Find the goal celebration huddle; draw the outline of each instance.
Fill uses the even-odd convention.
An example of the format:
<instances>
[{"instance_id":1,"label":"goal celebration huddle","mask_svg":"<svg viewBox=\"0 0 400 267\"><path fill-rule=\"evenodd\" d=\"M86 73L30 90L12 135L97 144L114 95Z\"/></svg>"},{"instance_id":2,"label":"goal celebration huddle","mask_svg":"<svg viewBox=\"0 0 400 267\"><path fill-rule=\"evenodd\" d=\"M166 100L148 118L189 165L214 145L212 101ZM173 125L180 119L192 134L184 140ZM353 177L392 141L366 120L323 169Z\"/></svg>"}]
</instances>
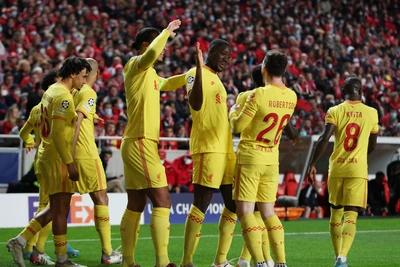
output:
<instances>
[{"instance_id":1,"label":"goal celebration huddle","mask_svg":"<svg viewBox=\"0 0 400 267\"><path fill-rule=\"evenodd\" d=\"M282 78L288 68L288 56L277 50L268 50L261 64L252 70L252 79L256 88L239 94L234 105L228 110L226 89L218 74L223 72L231 59L232 51L230 43L222 39L215 39L210 43L205 59L198 42L196 46L196 66L185 73L165 78L159 77L153 66L158 61L162 61L168 38L174 38L181 24L181 20L174 20L161 32L154 28L145 27L137 33L131 48L138 52L123 66L128 122L122 138L121 149L128 202L120 223L121 253L111 247L111 235L105 175L94 137L94 120L100 119L96 114L96 92L92 89L99 75L99 63L91 58L67 58L59 69L47 77L48 88L19 134L25 142L27 153L36 144L34 168L40 184L39 208L35 216L21 233L8 241L6 246L17 266L25 266L24 258L36 265L83 266L70 260L70 256L78 253L68 245L67 222L72 193L89 194L93 201L95 224L102 247L99 257L101 264L118 264L124 267L139 267L140 263L135 256L135 248L139 246L140 220L148 199L153 207L149 226L154 247L154 267L196 267L194 257L200 239L205 214L215 190L220 189L225 205L218 224L218 244L215 255L206 255L212 267L233 267L227 257L233 238L236 222L240 223L243 239L243 248L236 267L287 267L284 228L274 211L279 177L279 143L284 133L294 146L299 140L299 133L290 120L297 103L296 93L285 86ZM316 164L327 148L330 137L334 135L334 150L330 157L328 187L331 212L329 227L335 260L326 265L348 267L347 256L356 234L358 211L366 208L368 174L367 157L375 148L378 130L378 112L362 103L362 81L356 77L350 77L345 80L342 92L346 101L329 109L325 118L325 127L314 152L306 166L309 183L316 181ZM193 160L193 202L186 220L181 262L172 263L169 258L169 243L171 202L165 170L158 153L160 130L160 91L174 91L182 87L186 88L193 123L190 136L190 154ZM56 257L53 261L48 258L43 245L52 229ZM240 133L240 141L235 152L231 133ZM35 134L36 143L30 134L32 130Z\"/></svg>"}]
</instances>

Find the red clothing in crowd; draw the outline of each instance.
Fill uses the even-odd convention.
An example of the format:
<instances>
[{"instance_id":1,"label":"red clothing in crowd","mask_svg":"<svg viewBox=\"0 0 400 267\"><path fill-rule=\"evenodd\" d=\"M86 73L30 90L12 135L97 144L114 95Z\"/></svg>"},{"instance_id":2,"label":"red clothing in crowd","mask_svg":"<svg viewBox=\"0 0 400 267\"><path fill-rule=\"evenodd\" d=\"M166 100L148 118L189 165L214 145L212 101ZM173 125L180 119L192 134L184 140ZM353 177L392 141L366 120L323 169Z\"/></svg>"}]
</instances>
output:
<instances>
[{"instance_id":1,"label":"red clothing in crowd","mask_svg":"<svg viewBox=\"0 0 400 267\"><path fill-rule=\"evenodd\" d=\"M193 162L187 165L184 161L185 156L182 156L175 159L172 164L176 172L177 180L177 186L187 186L190 192L193 192L192 176L193 170Z\"/></svg>"},{"instance_id":2,"label":"red clothing in crowd","mask_svg":"<svg viewBox=\"0 0 400 267\"><path fill-rule=\"evenodd\" d=\"M172 188L177 184L177 175L175 169L173 168L173 164L169 161L165 160L163 165L165 169L167 180L168 185Z\"/></svg>"}]
</instances>

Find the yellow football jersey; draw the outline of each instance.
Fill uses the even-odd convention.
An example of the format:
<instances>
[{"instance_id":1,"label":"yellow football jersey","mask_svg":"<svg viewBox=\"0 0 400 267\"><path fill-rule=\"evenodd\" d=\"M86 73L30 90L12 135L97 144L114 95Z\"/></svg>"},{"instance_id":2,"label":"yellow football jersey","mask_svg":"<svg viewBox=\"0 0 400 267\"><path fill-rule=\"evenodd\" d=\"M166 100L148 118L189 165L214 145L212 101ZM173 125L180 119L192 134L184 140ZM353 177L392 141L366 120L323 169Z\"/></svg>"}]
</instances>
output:
<instances>
[{"instance_id":1,"label":"yellow football jersey","mask_svg":"<svg viewBox=\"0 0 400 267\"><path fill-rule=\"evenodd\" d=\"M38 155L38 159L42 161L51 160L57 157L61 158L64 164L71 163L72 161L72 144L74 132L75 114L75 110L72 96L69 90L62 83L55 83L47 90L43 96L40 104L41 120L41 135L42 141L39 147ZM60 140L55 138L64 137ZM65 122L60 124L58 121Z\"/></svg>"},{"instance_id":2,"label":"yellow football jersey","mask_svg":"<svg viewBox=\"0 0 400 267\"><path fill-rule=\"evenodd\" d=\"M244 129L241 133L241 139L238 146L237 159L238 164L278 165L279 165L279 146L282 133L285 127L290 120L297 102L297 98L296 93L284 86L267 85L245 93L249 95L241 112L252 118L248 125Z\"/></svg>"},{"instance_id":3,"label":"yellow football jersey","mask_svg":"<svg viewBox=\"0 0 400 267\"><path fill-rule=\"evenodd\" d=\"M223 84L216 73L207 66L203 66L202 76L203 96L203 101L201 109L199 111L195 111L190 107L193 122L190 137L190 151L192 155L200 153L208 153L212 152L221 153L233 153L233 145L232 136L229 125L227 103L226 104L227 94ZM186 75L186 86L188 93L192 89L195 78L196 69L192 68Z\"/></svg>"},{"instance_id":4,"label":"yellow football jersey","mask_svg":"<svg viewBox=\"0 0 400 267\"><path fill-rule=\"evenodd\" d=\"M325 118L325 122L336 125L334 136L334 149L330 158L329 169L329 177L347 177L368 178L368 173L367 156L369 139L370 133L378 133L379 129L378 122L378 114L376 110L358 101L345 101L345 102L329 109Z\"/></svg>"},{"instance_id":5,"label":"yellow football jersey","mask_svg":"<svg viewBox=\"0 0 400 267\"><path fill-rule=\"evenodd\" d=\"M94 159L98 158L98 148L97 148L94 136L94 118L96 114L96 104L97 94L89 85L85 84L80 90L73 90L72 94L76 111L83 113L85 117L82 122L80 127L80 131L76 147L75 159Z\"/></svg>"},{"instance_id":6,"label":"yellow football jersey","mask_svg":"<svg viewBox=\"0 0 400 267\"><path fill-rule=\"evenodd\" d=\"M31 111L27 121L20 131L20 136L24 141L26 145L26 147L34 147L34 140L36 143L36 148L38 148L40 144L41 140L40 135L40 104L34 106ZM32 130L34 131L35 139L29 134Z\"/></svg>"}]
</instances>

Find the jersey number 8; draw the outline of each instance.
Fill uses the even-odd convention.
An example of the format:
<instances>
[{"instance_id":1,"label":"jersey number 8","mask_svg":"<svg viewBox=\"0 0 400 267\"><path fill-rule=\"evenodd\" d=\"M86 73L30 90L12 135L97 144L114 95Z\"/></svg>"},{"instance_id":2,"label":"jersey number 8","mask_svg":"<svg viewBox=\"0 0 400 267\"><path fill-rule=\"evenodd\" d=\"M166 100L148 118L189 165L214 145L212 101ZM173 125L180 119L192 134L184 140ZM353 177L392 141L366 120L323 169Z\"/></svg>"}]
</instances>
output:
<instances>
[{"instance_id":1,"label":"jersey number 8","mask_svg":"<svg viewBox=\"0 0 400 267\"><path fill-rule=\"evenodd\" d=\"M354 150L355 149L356 149L358 142L358 137L360 133L360 127L358 124L354 123L349 123L346 127L346 137L344 141L344 149L349 152Z\"/></svg>"}]
</instances>

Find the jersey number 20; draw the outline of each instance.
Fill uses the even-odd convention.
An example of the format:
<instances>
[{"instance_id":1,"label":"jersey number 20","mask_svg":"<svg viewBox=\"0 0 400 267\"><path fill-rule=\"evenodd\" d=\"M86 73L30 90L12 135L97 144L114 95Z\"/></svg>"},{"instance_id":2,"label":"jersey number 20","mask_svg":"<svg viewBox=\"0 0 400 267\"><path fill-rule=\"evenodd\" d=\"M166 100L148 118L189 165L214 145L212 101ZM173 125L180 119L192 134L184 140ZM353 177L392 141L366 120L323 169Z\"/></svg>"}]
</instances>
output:
<instances>
[{"instance_id":1,"label":"jersey number 20","mask_svg":"<svg viewBox=\"0 0 400 267\"><path fill-rule=\"evenodd\" d=\"M346 127L346 137L344 141L344 149L349 152L354 150L357 146L358 142L358 137L360 133L360 127L358 124L354 123L349 123Z\"/></svg>"},{"instance_id":2,"label":"jersey number 20","mask_svg":"<svg viewBox=\"0 0 400 267\"><path fill-rule=\"evenodd\" d=\"M275 128L278 124L279 118L278 114L274 113L270 113L264 117L263 121L267 123L271 120L272 120L272 124L260 132L257 136L256 140L260 142L264 142L265 143L270 144L271 140L267 139L264 139L263 136ZM281 135L281 134L290 118L290 114L286 114L281 118L274 140L274 145L277 145L280 139Z\"/></svg>"}]
</instances>

